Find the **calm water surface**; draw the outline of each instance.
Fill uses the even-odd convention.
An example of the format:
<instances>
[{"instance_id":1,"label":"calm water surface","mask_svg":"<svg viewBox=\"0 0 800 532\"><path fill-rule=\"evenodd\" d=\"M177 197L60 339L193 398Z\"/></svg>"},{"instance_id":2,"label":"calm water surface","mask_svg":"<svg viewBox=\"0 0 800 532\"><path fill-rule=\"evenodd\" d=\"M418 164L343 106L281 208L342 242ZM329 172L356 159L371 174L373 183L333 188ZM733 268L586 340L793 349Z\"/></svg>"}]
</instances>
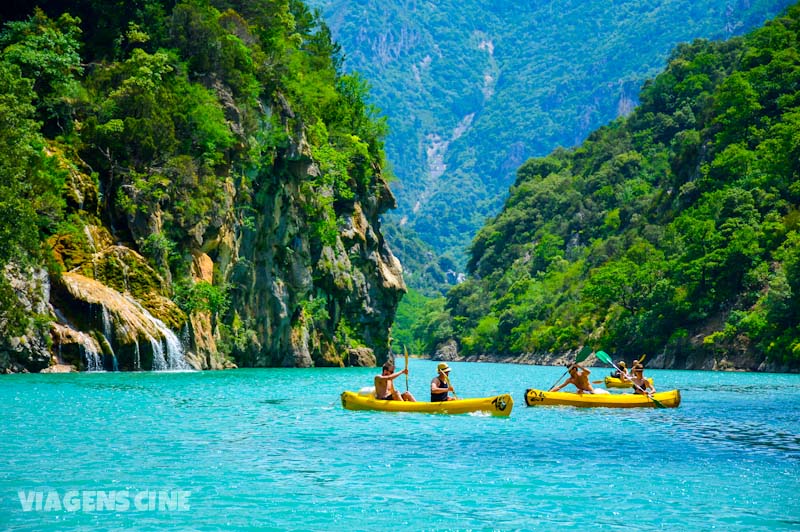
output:
<instances>
[{"instance_id":1,"label":"calm water surface","mask_svg":"<svg viewBox=\"0 0 800 532\"><path fill-rule=\"evenodd\" d=\"M578 409L567 407L525 407L523 394L527 387L548 388L564 368L486 364L453 363L452 381L459 396L472 397L511 392L516 402L510 419L474 415L444 416L343 411L338 393L370 384L375 369L273 369L194 373L115 373L5 376L0 379L0 530L135 529L246 530L599 529L614 530L800 530L800 375L783 375L649 370L660 390L680 388L684 403L677 409ZM25 511L19 494L70 492L176 490L187 493L188 510ZM435 362L411 360L411 392L424 399L435 370ZM597 368L592 377L602 377L608 370Z\"/></svg>"}]
</instances>

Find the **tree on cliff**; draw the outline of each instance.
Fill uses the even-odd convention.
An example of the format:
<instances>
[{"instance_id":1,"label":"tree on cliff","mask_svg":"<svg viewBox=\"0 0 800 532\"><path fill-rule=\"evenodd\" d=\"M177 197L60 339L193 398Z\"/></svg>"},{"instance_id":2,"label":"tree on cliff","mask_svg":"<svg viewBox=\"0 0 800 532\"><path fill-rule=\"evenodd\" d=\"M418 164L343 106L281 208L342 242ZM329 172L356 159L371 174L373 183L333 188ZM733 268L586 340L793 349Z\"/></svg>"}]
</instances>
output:
<instances>
[{"instance_id":1,"label":"tree on cliff","mask_svg":"<svg viewBox=\"0 0 800 532\"><path fill-rule=\"evenodd\" d=\"M55 281L65 271L91 278L132 296L157 317L175 327L185 322L179 310L166 312L161 296L178 300L186 314L210 312L221 353L245 364L276 364L293 348L313 358L303 363L338 364L346 362L346 350L370 342L379 354L388 348L388 332L402 288L401 278L389 289L378 278L394 259L380 234L378 215L395 204L386 183L383 141L387 126L368 103L368 88L358 75L340 73L340 49L319 17L297 0L226 1L218 0L183 1L139 0L122 4L92 0L69 1L40 1L36 7L11 3L0 8L5 23L0 33L0 231L5 241L0 263L46 266ZM6 279L0 276L0 312L8 326L19 332L30 317L14 305L15 297ZM248 284L262 274L270 278L256 306L248 300ZM120 247L111 256L144 257L149 265L118 264L101 247ZM198 283L194 260L202 254L213 264ZM351 233L354 217L368 236ZM285 317L261 316L271 306Z\"/></svg>"}]
</instances>

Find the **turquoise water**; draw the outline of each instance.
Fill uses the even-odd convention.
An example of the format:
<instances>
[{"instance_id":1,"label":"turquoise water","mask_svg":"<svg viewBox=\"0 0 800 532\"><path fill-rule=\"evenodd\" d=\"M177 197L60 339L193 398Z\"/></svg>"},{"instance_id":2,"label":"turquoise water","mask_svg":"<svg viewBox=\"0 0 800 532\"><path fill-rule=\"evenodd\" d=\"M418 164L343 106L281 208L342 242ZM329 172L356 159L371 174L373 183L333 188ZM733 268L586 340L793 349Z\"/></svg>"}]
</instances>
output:
<instances>
[{"instance_id":1,"label":"turquoise water","mask_svg":"<svg viewBox=\"0 0 800 532\"><path fill-rule=\"evenodd\" d=\"M511 392L516 402L511 417L444 416L343 411L338 393L370 384L374 369L273 369L194 373L109 373L58 375L17 375L0 377L0 530L130 529L267 530L437 530L454 529L761 530L800 529L800 375L649 371L659 389L680 388L684 403L677 409L578 409L567 407L525 407L523 395L526 387L548 388L564 368L487 364L453 363L452 382L461 397ZM94 492L139 494L147 491L183 494L180 505L150 509L149 505L93 509ZM434 361L411 360L411 392L424 399L435 368ZM82 506L75 511L21 503L37 493L62 499L73 490ZM592 377L601 377L607 370L597 368Z\"/></svg>"}]
</instances>

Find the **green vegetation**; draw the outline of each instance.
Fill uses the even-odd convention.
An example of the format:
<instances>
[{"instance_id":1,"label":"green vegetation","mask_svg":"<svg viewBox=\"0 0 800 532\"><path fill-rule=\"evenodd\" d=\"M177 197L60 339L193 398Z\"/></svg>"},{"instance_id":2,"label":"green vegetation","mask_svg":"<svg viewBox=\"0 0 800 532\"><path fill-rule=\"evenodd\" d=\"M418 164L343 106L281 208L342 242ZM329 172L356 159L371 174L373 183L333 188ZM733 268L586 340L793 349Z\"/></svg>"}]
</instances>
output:
<instances>
[{"instance_id":1,"label":"green vegetation","mask_svg":"<svg viewBox=\"0 0 800 532\"><path fill-rule=\"evenodd\" d=\"M368 86L355 74L342 74L340 52L325 24L299 0L212 0L107 2L87 0L66 3L42 0L31 6L13 3L0 8L0 131L0 267L53 264L50 251L59 258L59 267L77 267L93 253L86 240L88 224L109 228L109 240L140 251L165 280L164 293L172 295L186 311L210 311L232 338L219 340L233 353L252 335L251 324L237 315L231 288L222 279L194 284L189 273L193 251L215 255L214 243L223 224L233 233L253 232L262 201L276 194L292 174L292 162L315 163L317 169L302 184L300 192L297 227L310 227L310 254L318 257L322 247L335 243L343 216L352 213L354 201L378 201L383 182L385 122L368 102ZM0 275L0 319L10 332L18 332L30 321L19 308L7 280ZM317 321L327 315L324 278L313 289L322 295L307 309ZM72 179L80 174L93 176L84 188Z\"/></svg>"},{"instance_id":2,"label":"green vegetation","mask_svg":"<svg viewBox=\"0 0 800 532\"><path fill-rule=\"evenodd\" d=\"M400 181L393 187L399 207L386 221L398 225L387 240L404 263L408 284L429 296L441 291L442 257L457 264L455 271L464 273L468 244L487 219L499 213L517 168L529 157L543 156L558 146L570 147L582 141L591 131L632 110L643 82L660 71L669 52L678 43L700 37L716 39L742 34L778 14L791 0L756 0L724 3L700 0L591 0L559 2L490 2L470 0L441 0L437 2L310 0L311 5L319 6L346 55L346 67L360 71L373 87L373 99L386 111L391 131L387 139L387 154ZM447 167L430 168L438 162ZM403 253L402 248L421 251ZM423 243L413 243L416 234Z\"/></svg>"},{"instance_id":3,"label":"green vegetation","mask_svg":"<svg viewBox=\"0 0 800 532\"><path fill-rule=\"evenodd\" d=\"M643 86L640 106L629 115L595 131L580 146L527 161L519 169L504 210L481 230L473 242L468 267L470 279L451 290L440 308L429 308L428 328L419 339L429 347L441 338L437 332L451 327L465 354L488 353L563 352L587 344L625 356L661 352L746 350L769 360L795 365L800 362L800 87L800 6L794 6L787 14L744 37L722 42L697 41L679 46L671 55L666 70Z\"/></svg>"}]
</instances>

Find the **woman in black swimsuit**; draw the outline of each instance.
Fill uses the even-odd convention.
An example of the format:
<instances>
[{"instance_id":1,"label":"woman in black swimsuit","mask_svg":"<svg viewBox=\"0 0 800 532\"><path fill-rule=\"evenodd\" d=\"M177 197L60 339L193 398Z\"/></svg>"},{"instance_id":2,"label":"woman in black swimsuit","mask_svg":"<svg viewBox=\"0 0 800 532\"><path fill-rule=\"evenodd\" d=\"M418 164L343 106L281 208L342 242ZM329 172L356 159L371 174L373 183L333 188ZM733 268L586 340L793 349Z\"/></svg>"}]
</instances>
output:
<instances>
[{"instance_id":1,"label":"woman in black swimsuit","mask_svg":"<svg viewBox=\"0 0 800 532\"><path fill-rule=\"evenodd\" d=\"M445 363L440 363L437 368L438 372L437 376L431 381L431 402L440 402L454 400L454 398L448 395L453 389L449 382L448 376L450 372L449 366Z\"/></svg>"}]
</instances>

